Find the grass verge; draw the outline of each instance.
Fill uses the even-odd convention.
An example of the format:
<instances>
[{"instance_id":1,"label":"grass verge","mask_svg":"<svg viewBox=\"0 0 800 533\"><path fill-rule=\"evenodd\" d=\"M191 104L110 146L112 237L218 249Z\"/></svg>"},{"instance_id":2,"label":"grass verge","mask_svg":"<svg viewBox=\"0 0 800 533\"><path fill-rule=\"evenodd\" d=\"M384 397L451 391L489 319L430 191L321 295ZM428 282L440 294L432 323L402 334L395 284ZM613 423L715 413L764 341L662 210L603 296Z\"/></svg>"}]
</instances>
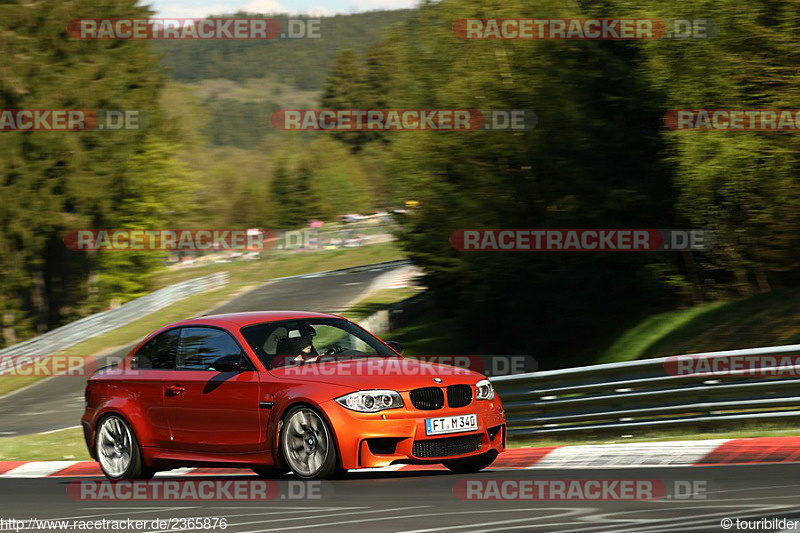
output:
<instances>
[{"instance_id":1,"label":"grass verge","mask_svg":"<svg viewBox=\"0 0 800 533\"><path fill-rule=\"evenodd\" d=\"M402 288L385 289L374 292L350 308L340 314L352 321L359 321L381 310L386 309L392 304L400 302L421 293L423 289L415 287L406 287Z\"/></svg>"},{"instance_id":2,"label":"grass verge","mask_svg":"<svg viewBox=\"0 0 800 533\"><path fill-rule=\"evenodd\" d=\"M35 434L0 438L0 461L34 461L57 460L91 460L83 436L82 428L69 428L63 430L41 434Z\"/></svg>"},{"instance_id":3,"label":"grass verge","mask_svg":"<svg viewBox=\"0 0 800 533\"><path fill-rule=\"evenodd\" d=\"M431 355L460 355L458 350L454 348L454 340L446 338L445 333L453 330L454 320L443 317L432 309L424 312L401 327L391 332L391 339L399 342L404 346L403 354L408 356Z\"/></svg>"},{"instance_id":4,"label":"grass verge","mask_svg":"<svg viewBox=\"0 0 800 533\"><path fill-rule=\"evenodd\" d=\"M210 263L188 268L180 268L164 269L152 277L153 286L157 288L226 270L231 275L231 281L262 282L269 279L314 272L332 270L401 259L406 258L401 251L393 242L351 248L290 253L285 252L267 253L259 260L240 260L228 263Z\"/></svg>"},{"instance_id":5,"label":"grass verge","mask_svg":"<svg viewBox=\"0 0 800 533\"><path fill-rule=\"evenodd\" d=\"M603 363L682 354L800 343L800 289L781 289L732 301L711 303L683 310L663 313L646 318L618 338L610 347L603 351L598 361Z\"/></svg>"}]
</instances>

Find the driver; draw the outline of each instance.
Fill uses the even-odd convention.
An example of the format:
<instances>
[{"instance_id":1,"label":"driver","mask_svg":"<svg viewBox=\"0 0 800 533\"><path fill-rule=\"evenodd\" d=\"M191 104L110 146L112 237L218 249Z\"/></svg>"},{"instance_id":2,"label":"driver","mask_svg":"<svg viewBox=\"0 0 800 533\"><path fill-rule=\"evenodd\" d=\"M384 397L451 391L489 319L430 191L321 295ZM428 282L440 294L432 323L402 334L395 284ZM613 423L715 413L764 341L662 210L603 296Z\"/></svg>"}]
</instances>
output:
<instances>
[{"instance_id":1,"label":"driver","mask_svg":"<svg viewBox=\"0 0 800 533\"><path fill-rule=\"evenodd\" d=\"M317 361L319 357L318 353L313 345L313 338L316 334L315 328L303 322L298 328L300 337L291 338L291 353L297 355L292 361L303 363L313 362Z\"/></svg>"}]
</instances>

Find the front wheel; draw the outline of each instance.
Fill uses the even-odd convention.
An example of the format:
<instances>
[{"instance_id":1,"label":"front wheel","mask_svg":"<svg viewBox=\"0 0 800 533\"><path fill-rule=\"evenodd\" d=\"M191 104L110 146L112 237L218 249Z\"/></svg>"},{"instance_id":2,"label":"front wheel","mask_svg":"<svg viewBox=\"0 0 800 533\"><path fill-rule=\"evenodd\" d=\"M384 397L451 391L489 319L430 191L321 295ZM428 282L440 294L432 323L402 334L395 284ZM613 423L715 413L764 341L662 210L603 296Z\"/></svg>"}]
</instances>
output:
<instances>
[{"instance_id":1,"label":"front wheel","mask_svg":"<svg viewBox=\"0 0 800 533\"><path fill-rule=\"evenodd\" d=\"M332 434L325 420L316 410L306 406L298 406L290 409L285 418L281 431L281 437L282 449L285 462L296 476L305 479L318 479L336 477L340 472L336 449Z\"/></svg>"},{"instance_id":2,"label":"front wheel","mask_svg":"<svg viewBox=\"0 0 800 533\"><path fill-rule=\"evenodd\" d=\"M96 454L102 470L106 477L112 480L131 479L151 479L156 472L146 467L143 462L139 445L135 435L126 421L117 415L109 415L101 420L98 426L96 440Z\"/></svg>"},{"instance_id":3,"label":"front wheel","mask_svg":"<svg viewBox=\"0 0 800 533\"><path fill-rule=\"evenodd\" d=\"M498 452L495 449L488 452L477 456L451 460L443 463L445 467L454 472L459 474L474 473L484 469L491 465L498 456Z\"/></svg>"}]
</instances>

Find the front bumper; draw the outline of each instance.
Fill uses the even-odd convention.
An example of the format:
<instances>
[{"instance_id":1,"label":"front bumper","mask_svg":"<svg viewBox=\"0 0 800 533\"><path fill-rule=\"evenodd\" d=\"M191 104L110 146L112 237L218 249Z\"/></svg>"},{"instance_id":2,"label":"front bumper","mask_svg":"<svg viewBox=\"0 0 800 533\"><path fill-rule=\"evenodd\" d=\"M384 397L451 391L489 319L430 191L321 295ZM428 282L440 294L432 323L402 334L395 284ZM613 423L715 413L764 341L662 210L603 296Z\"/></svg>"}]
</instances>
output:
<instances>
[{"instance_id":1,"label":"front bumper","mask_svg":"<svg viewBox=\"0 0 800 533\"><path fill-rule=\"evenodd\" d=\"M498 398L492 401L473 401L469 406L461 408L444 408L432 411L423 411L410 408L393 409L374 413L360 413L344 408L334 401L327 402L322 406L329 418L336 438L342 467L348 469L379 467L394 464L413 464L440 463L445 460L480 455L495 449L498 453L505 449L506 439L505 413ZM478 422L478 429L474 431L428 436L425 429L425 419L476 413Z\"/></svg>"}]
</instances>

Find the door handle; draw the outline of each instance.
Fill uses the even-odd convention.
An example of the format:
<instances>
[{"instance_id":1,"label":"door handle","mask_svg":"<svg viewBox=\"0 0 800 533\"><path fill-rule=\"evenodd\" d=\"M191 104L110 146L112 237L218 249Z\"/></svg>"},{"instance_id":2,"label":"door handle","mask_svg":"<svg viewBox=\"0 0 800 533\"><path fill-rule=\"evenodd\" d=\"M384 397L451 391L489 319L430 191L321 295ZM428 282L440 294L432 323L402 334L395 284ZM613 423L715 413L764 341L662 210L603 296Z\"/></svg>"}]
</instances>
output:
<instances>
[{"instance_id":1,"label":"door handle","mask_svg":"<svg viewBox=\"0 0 800 533\"><path fill-rule=\"evenodd\" d=\"M177 396L184 393L186 389L177 385L171 385L166 387L166 396L170 397Z\"/></svg>"}]
</instances>

